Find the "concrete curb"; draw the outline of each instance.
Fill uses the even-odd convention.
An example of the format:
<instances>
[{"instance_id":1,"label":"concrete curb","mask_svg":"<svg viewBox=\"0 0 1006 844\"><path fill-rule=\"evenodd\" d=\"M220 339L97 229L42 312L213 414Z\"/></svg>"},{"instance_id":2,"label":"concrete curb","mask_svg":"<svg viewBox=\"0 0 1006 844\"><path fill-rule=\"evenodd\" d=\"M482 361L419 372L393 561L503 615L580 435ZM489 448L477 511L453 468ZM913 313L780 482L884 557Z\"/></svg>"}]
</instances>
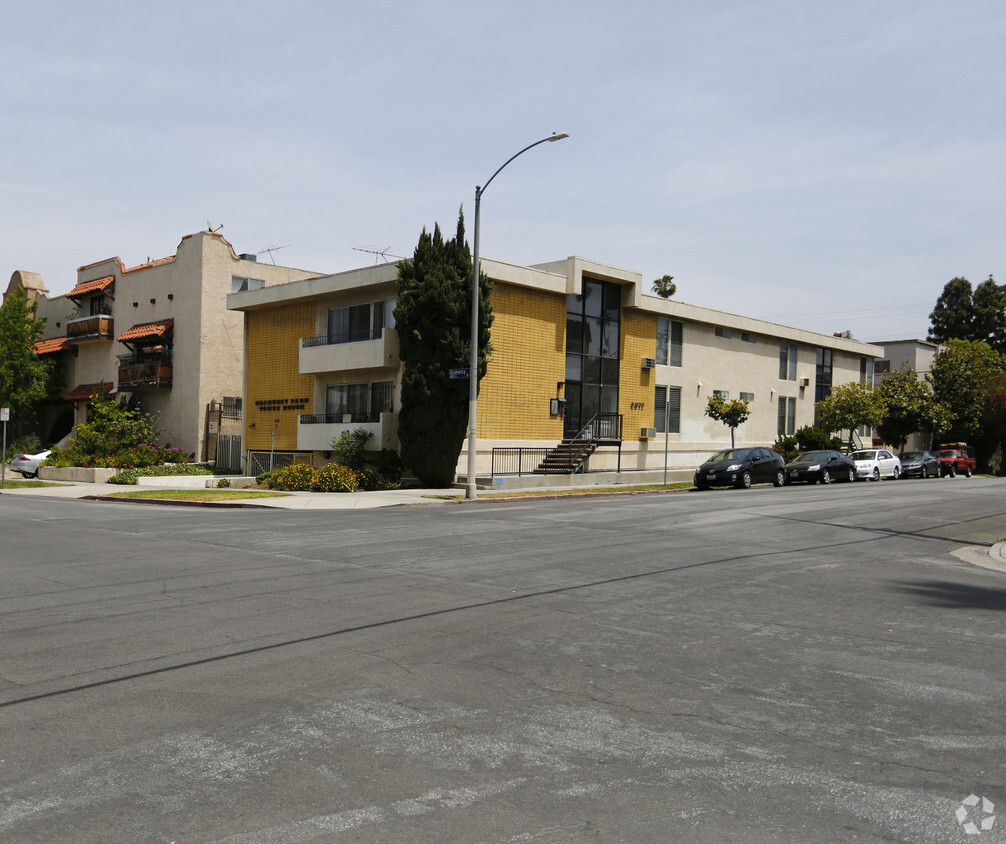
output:
<instances>
[{"instance_id":1,"label":"concrete curb","mask_svg":"<svg viewBox=\"0 0 1006 844\"><path fill-rule=\"evenodd\" d=\"M997 542L987 549L971 547L958 548L950 552L952 556L969 564L1001 572L1006 574L1006 542Z\"/></svg>"}]
</instances>

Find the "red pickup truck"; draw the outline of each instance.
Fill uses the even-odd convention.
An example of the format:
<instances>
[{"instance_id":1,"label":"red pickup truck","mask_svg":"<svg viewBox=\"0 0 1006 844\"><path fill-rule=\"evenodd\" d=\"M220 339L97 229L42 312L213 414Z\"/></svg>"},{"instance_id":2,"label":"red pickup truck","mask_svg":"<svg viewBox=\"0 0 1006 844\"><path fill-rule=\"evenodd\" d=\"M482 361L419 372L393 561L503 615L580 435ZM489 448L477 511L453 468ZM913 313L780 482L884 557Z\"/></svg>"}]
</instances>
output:
<instances>
[{"instance_id":1,"label":"red pickup truck","mask_svg":"<svg viewBox=\"0 0 1006 844\"><path fill-rule=\"evenodd\" d=\"M962 443L950 443L941 445L934 455L940 460L941 476L954 477L960 471L969 479L976 470L976 463L972 447Z\"/></svg>"}]
</instances>

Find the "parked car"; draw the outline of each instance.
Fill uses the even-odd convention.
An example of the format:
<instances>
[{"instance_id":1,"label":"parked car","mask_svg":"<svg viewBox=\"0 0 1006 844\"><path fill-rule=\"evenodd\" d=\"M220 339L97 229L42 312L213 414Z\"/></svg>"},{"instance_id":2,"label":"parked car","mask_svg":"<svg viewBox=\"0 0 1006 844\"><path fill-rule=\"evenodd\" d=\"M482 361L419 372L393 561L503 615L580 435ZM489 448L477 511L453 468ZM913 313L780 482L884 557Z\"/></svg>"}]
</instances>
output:
<instances>
[{"instance_id":1,"label":"parked car","mask_svg":"<svg viewBox=\"0 0 1006 844\"><path fill-rule=\"evenodd\" d=\"M722 450L713 455L696 469L693 482L698 489L706 489L713 486L723 486L732 485L738 488L749 488L753 483L770 482L777 486L782 486L785 481L784 461L781 455L766 447L753 447Z\"/></svg>"},{"instance_id":2,"label":"parked car","mask_svg":"<svg viewBox=\"0 0 1006 844\"><path fill-rule=\"evenodd\" d=\"M901 473L901 461L889 451L884 449L866 449L854 452L848 456L855 462L857 478L865 478L873 480L879 480L883 477L898 478Z\"/></svg>"},{"instance_id":3,"label":"parked car","mask_svg":"<svg viewBox=\"0 0 1006 844\"><path fill-rule=\"evenodd\" d=\"M935 455L928 451L913 451L909 452L902 452L899 458L901 462L901 477L918 477L922 478L935 477L940 477L942 473L940 460Z\"/></svg>"},{"instance_id":4,"label":"parked car","mask_svg":"<svg viewBox=\"0 0 1006 844\"><path fill-rule=\"evenodd\" d=\"M976 470L976 463L972 447L963 443L942 444L936 452L936 456L941 464L941 475L953 477L959 472L964 473L969 479Z\"/></svg>"},{"instance_id":5,"label":"parked car","mask_svg":"<svg viewBox=\"0 0 1006 844\"><path fill-rule=\"evenodd\" d=\"M18 472L25 478L33 478L37 477L39 466L50 454L50 450L45 450L31 454L16 453L10 461L10 469L14 472Z\"/></svg>"},{"instance_id":6,"label":"parked car","mask_svg":"<svg viewBox=\"0 0 1006 844\"><path fill-rule=\"evenodd\" d=\"M856 465L850 458L835 450L819 450L803 453L785 466L786 483L800 482L829 484L833 480L853 482L856 478Z\"/></svg>"}]
</instances>

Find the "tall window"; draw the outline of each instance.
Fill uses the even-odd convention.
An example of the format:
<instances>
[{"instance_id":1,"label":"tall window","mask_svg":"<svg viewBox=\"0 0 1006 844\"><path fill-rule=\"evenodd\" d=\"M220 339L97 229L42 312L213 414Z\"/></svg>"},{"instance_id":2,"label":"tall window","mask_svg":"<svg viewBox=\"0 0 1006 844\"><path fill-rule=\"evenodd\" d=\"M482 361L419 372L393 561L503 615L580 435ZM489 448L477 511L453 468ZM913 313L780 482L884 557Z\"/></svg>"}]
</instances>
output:
<instances>
[{"instance_id":1,"label":"tall window","mask_svg":"<svg viewBox=\"0 0 1006 844\"><path fill-rule=\"evenodd\" d=\"M820 348L817 351L815 390L815 401L821 401L830 395L832 386L833 366L832 368L833 356L833 350Z\"/></svg>"},{"instance_id":2,"label":"tall window","mask_svg":"<svg viewBox=\"0 0 1006 844\"><path fill-rule=\"evenodd\" d=\"M778 401L778 425L777 429L780 436L786 436L795 434L796 398L779 396Z\"/></svg>"},{"instance_id":3,"label":"tall window","mask_svg":"<svg viewBox=\"0 0 1006 844\"><path fill-rule=\"evenodd\" d=\"M583 293L567 297L566 365L565 382L566 405L564 431L568 435L573 436L598 413L618 414L620 307L621 291L619 285L585 278L583 282Z\"/></svg>"},{"instance_id":4,"label":"tall window","mask_svg":"<svg viewBox=\"0 0 1006 844\"><path fill-rule=\"evenodd\" d=\"M667 318L657 317L657 334L656 359L658 364L667 364L680 367L682 363L683 324L679 321L674 321Z\"/></svg>"},{"instance_id":5,"label":"tall window","mask_svg":"<svg viewBox=\"0 0 1006 844\"><path fill-rule=\"evenodd\" d=\"M396 304L396 299L381 300L373 304L373 323L374 337L379 338L384 327L391 328L395 328L395 321L393 312Z\"/></svg>"},{"instance_id":6,"label":"tall window","mask_svg":"<svg viewBox=\"0 0 1006 844\"><path fill-rule=\"evenodd\" d=\"M394 381L387 382L359 383L328 386L326 400L326 414L336 422L343 422L347 415L351 417L349 421L355 423L378 422L382 413L391 412L394 389Z\"/></svg>"},{"instance_id":7,"label":"tall window","mask_svg":"<svg viewBox=\"0 0 1006 844\"><path fill-rule=\"evenodd\" d=\"M330 343L341 343L370 339L370 329L371 307L369 303L347 307L330 309L328 317L328 337Z\"/></svg>"},{"instance_id":8,"label":"tall window","mask_svg":"<svg viewBox=\"0 0 1006 844\"><path fill-rule=\"evenodd\" d=\"M226 418L241 418L242 414L242 397L232 397L224 396L222 400L222 416Z\"/></svg>"},{"instance_id":9,"label":"tall window","mask_svg":"<svg viewBox=\"0 0 1006 844\"><path fill-rule=\"evenodd\" d=\"M793 343L781 342L779 354L779 379L796 381L797 345Z\"/></svg>"},{"instance_id":10,"label":"tall window","mask_svg":"<svg viewBox=\"0 0 1006 844\"><path fill-rule=\"evenodd\" d=\"M657 432L665 433L665 421L667 422L666 433L680 433L680 410L681 388L674 386L661 386L655 386L654 411L654 426Z\"/></svg>"}]
</instances>

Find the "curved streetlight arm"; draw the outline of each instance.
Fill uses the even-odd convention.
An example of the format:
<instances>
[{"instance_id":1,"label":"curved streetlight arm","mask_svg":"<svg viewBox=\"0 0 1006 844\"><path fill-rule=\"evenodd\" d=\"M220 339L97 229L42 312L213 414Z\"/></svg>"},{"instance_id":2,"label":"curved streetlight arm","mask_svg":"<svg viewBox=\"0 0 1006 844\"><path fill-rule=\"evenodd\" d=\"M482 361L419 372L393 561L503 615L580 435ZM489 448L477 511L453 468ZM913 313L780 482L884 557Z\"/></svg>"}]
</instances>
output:
<instances>
[{"instance_id":1,"label":"curved streetlight arm","mask_svg":"<svg viewBox=\"0 0 1006 844\"><path fill-rule=\"evenodd\" d=\"M529 150L543 143L557 141L568 137L567 133L554 133L527 146L512 156L494 172L484 186L476 186L473 243L473 264L471 302L471 328L469 374L469 418L467 452L466 499L473 499L477 497L476 475L477 431L478 359L480 273L479 243L480 221L480 205L482 194L497 175L512 161Z\"/></svg>"},{"instance_id":2,"label":"curved streetlight arm","mask_svg":"<svg viewBox=\"0 0 1006 844\"><path fill-rule=\"evenodd\" d=\"M513 155L496 170L483 186L476 188L477 194L481 195L498 174L515 159L529 150L545 142L554 142L569 137L567 133L555 133L555 134L537 141L529 145Z\"/></svg>"}]
</instances>

